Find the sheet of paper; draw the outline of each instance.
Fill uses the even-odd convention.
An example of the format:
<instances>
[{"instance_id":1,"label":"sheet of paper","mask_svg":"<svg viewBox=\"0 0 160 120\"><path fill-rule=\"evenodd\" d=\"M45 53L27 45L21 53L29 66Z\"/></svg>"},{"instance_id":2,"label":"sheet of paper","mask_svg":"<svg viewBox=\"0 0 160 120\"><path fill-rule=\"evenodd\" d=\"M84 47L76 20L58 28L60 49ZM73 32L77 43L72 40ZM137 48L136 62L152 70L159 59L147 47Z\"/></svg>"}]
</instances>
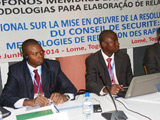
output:
<instances>
[{"instance_id":1,"label":"sheet of paper","mask_svg":"<svg viewBox=\"0 0 160 120\"><path fill-rule=\"evenodd\" d=\"M37 107L35 110L35 108L28 110L28 108L26 108L26 110L22 112L19 112L22 114L17 113L16 116L16 117L24 114L28 114L29 112L29 115L36 112L47 110L51 110L52 112L52 114L49 114L45 116L51 115L57 113L57 111L54 106L54 104L51 104L51 105L43 107ZM26 119L28 119L32 118L30 117L28 118ZM42 115L39 116L44 117ZM35 114L32 115L35 116ZM37 114L38 114L38 113L37 112ZM36 117L37 117L37 116L36 115ZM46 119L45 118L45 120L46 120Z\"/></svg>"},{"instance_id":2,"label":"sheet of paper","mask_svg":"<svg viewBox=\"0 0 160 120\"><path fill-rule=\"evenodd\" d=\"M39 117L31 119L27 119L30 120L41 120L39 119L46 120L69 120L68 114L65 110L65 112L61 112L49 115Z\"/></svg>"},{"instance_id":3,"label":"sheet of paper","mask_svg":"<svg viewBox=\"0 0 160 120\"><path fill-rule=\"evenodd\" d=\"M46 110L42 110L34 112L27 113L21 114L16 116L17 120L25 120L35 118L40 118L44 116L51 115L53 114L53 111L50 109Z\"/></svg>"}]
</instances>

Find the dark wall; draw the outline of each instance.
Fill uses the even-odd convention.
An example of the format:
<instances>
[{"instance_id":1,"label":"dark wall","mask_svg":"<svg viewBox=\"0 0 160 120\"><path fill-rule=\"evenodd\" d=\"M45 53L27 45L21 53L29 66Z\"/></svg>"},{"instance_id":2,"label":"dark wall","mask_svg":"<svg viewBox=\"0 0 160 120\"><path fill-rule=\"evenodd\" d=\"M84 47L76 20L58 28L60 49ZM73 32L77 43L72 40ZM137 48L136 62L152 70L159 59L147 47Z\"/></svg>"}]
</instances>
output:
<instances>
[{"instance_id":1,"label":"dark wall","mask_svg":"<svg viewBox=\"0 0 160 120\"><path fill-rule=\"evenodd\" d=\"M145 75L143 64L143 59L146 48L150 45L147 46L137 47L133 48L133 63L134 69L133 67L134 71L134 76L138 76ZM127 53L127 49L121 49L119 50L125 53Z\"/></svg>"},{"instance_id":2,"label":"dark wall","mask_svg":"<svg viewBox=\"0 0 160 120\"><path fill-rule=\"evenodd\" d=\"M127 49L121 49L119 50L125 53L127 53Z\"/></svg>"},{"instance_id":3,"label":"dark wall","mask_svg":"<svg viewBox=\"0 0 160 120\"><path fill-rule=\"evenodd\" d=\"M2 88L2 84L1 71L1 67L0 70L0 94L1 96Z\"/></svg>"},{"instance_id":4,"label":"dark wall","mask_svg":"<svg viewBox=\"0 0 160 120\"><path fill-rule=\"evenodd\" d=\"M138 76L145 75L144 69L143 66L143 59L145 51L148 46L142 46L144 47L139 47L133 48L133 58L134 72L134 76Z\"/></svg>"}]
</instances>

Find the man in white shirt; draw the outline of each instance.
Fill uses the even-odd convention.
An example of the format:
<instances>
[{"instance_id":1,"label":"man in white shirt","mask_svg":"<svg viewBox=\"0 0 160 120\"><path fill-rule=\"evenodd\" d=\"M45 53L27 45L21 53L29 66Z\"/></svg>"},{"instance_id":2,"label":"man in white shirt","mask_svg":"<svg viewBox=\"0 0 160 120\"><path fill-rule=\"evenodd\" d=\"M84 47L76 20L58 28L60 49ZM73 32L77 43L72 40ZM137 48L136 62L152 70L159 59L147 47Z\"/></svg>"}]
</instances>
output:
<instances>
[{"instance_id":1,"label":"man in white shirt","mask_svg":"<svg viewBox=\"0 0 160 120\"><path fill-rule=\"evenodd\" d=\"M127 54L120 51L119 50L119 45L118 38L115 32L114 32L110 30L105 30L101 32L99 36L99 41L101 46L101 50L98 51L90 56L86 59L86 87L87 91L95 93L100 95L104 95L108 93L106 87L110 90L111 94L116 95L121 89L123 92L123 87L129 85L133 76L132 73L130 60L128 55ZM105 87L102 81L103 80L105 84Z\"/></svg>"},{"instance_id":2,"label":"man in white shirt","mask_svg":"<svg viewBox=\"0 0 160 120\"><path fill-rule=\"evenodd\" d=\"M2 94L0 98L0 105L3 106L11 107L16 108L20 108L24 106L33 106L33 107L37 105L44 106L48 105L51 101L56 105L60 103L66 102L66 101L74 99L75 96L77 92L76 88L74 86L64 74L61 70L60 65L58 61L52 60L44 59L44 53L43 49L39 43L35 40L33 39L29 39L25 41L24 41L22 45L22 51L23 57L24 59L22 61L10 66L9 69L7 84L5 86L2 92Z\"/></svg>"}]
</instances>

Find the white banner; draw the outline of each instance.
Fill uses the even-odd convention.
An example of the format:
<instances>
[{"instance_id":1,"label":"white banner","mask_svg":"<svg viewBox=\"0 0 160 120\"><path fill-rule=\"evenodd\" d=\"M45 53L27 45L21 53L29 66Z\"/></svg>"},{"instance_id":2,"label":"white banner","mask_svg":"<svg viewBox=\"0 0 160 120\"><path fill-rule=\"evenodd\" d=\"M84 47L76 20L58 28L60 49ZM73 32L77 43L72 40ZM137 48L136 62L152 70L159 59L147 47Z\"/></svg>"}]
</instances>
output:
<instances>
[{"instance_id":1,"label":"white banner","mask_svg":"<svg viewBox=\"0 0 160 120\"><path fill-rule=\"evenodd\" d=\"M128 48L147 45L156 42L156 31L159 26L160 28L160 0L0 0L0 43L1 47L0 54L0 62L6 62L20 60L22 59L19 49L23 41L27 39L32 38L38 40L44 49L45 51L45 57L59 57L77 55L89 53L93 53L99 49L98 36L102 30L109 29L115 31L118 35L120 44L120 48Z\"/></svg>"}]
</instances>

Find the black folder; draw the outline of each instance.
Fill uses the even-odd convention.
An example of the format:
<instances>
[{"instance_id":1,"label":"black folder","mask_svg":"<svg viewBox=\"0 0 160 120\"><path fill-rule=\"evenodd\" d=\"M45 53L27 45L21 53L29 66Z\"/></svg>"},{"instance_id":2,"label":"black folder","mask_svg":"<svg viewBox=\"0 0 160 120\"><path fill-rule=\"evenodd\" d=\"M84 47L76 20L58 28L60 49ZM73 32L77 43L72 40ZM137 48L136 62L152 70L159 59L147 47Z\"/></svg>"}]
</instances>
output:
<instances>
[{"instance_id":1,"label":"black folder","mask_svg":"<svg viewBox=\"0 0 160 120\"><path fill-rule=\"evenodd\" d=\"M3 118L4 118L10 115L12 113L10 111L0 106L0 110L2 113Z\"/></svg>"}]
</instances>

